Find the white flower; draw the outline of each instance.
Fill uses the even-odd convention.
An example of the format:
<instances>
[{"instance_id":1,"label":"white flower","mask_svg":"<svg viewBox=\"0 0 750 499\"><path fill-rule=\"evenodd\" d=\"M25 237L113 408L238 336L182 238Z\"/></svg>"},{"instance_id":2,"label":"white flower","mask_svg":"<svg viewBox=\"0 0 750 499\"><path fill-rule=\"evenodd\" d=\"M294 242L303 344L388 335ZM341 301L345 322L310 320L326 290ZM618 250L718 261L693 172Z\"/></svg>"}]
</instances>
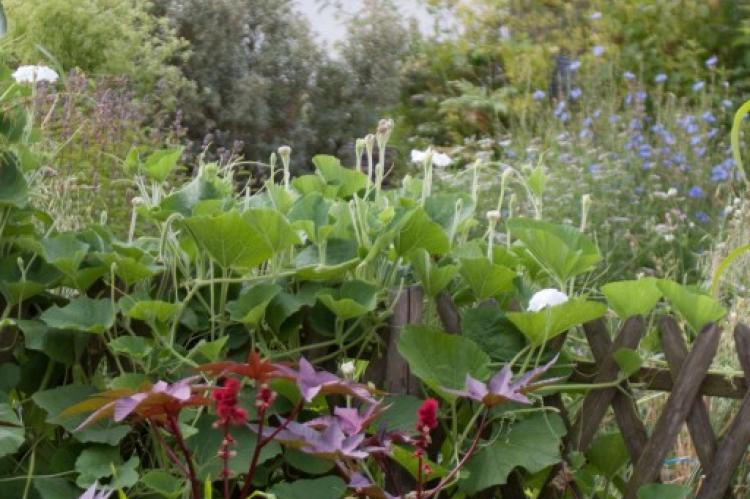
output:
<instances>
[{"instance_id":1,"label":"white flower","mask_svg":"<svg viewBox=\"0 0 750 499\"><path fill-rule=\"evenodd\" d=\"M416 163L420 163L424 162L426 157L427 157L428 151L423 151L415 149L411 151L411 162Z\"/></svg>"},{"instance_id":2,"label":"white flower","mask_svg":"<svg viewBox=\"0 0 750 499\"><path fill-rule=\"evenodd\" d=\"M486 218L491 222L495 223L499 221L501 217L501 212L498 210L491 210L486 212Z\"/></svg>"},{"instance_id":3,"label":"white flower","mask_svg":"<svg viewBox=\"0 0 750 499\"><path fill-rule=\"evenodd\" d=\"M548 307L552 307L566 303L568 301L568 297L565 293L553 288L547 288L536 292L531 298L527 310L532 312L536 312Z\"/></svg>"},{"instance_id":4,"label":"white flower","mask_svg":"<svg viewBox=\"0 0 750 499\"><path fill-rule=\"evenodd\" d=\"M447 154L438 152L438 153L433 154L433 164L438 167L447 167L452 163L452 159Z\"/></svg>"},{"instance_id":5,"label":"white flower","mask_svg":"<svg viewBox=\"0 0 750 499\"><path fill-rule=\"evenodd\" d=\"M346 378L352 378L356 370L354 361L350 360L341 364L340 369L342 375Z\"/></svg>"},{"instance_id":6,"label":"white flower","mask_svg":"<svg viewBox=\"0 0 750 499\"><path fill-rule=\"evenodd\" d=\"M51 68L45 66L25 65L17 68L15 72L12 75L16 82L21 83L29 83L42 82L55 83L59 78L58 73Z\"/></svg>"}]
</instances>

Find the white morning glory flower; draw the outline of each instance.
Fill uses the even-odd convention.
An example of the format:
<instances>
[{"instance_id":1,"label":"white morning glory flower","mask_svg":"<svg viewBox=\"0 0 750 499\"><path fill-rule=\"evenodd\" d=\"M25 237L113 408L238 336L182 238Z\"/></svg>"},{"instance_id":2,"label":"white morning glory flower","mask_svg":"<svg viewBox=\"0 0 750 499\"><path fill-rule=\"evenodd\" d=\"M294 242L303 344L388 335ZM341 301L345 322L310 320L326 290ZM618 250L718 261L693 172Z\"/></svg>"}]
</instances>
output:
<instances>
[{"instance_id":1,"label":"white morning glory flower","mask_svg":"<svg viewBox=\"0 0 750 499\"><path fill-rule=\"evenodd\" d=\"M531 312L536 312L548 307L552 307L566 303L568 301L568 297L565 293L553 288L546 288L535 293L531 298L527 310Z\"/></svg>"},{"instance_id":2,"label":"white morning glory flower","mask_svg":"<svg viewBox=\"0 0 750 499\"><path fill-rule=\"evenodd\" d=\"M17 83L31 83L42 82L55 83L59 78L58 73L51 68L46 66L24 65L17 68L16 70L12 75Z\"/></svg>"}]
</instances>

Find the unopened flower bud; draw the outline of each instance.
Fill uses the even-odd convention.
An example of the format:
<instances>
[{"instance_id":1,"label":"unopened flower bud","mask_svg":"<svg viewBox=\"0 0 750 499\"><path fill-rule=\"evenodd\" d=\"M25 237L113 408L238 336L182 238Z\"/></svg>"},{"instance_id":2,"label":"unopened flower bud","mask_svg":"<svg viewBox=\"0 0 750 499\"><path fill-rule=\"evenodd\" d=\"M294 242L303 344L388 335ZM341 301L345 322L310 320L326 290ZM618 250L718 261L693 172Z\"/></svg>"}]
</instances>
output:
<instances>
[{"instance_id":1,"label":"unopened flower bud","mask_svg":"<svg viewBox=\"0 0 750 499\"><path fill-rule=\"evenodd\" d=\"M277 151L279 156L282 160L282 162L288 162L291 154L291 147L287 145L284 145L279 147Z\"/></svg>"},{"instance_id":2,"label":"unopened flower bud","mask_svg":"<svg viewBox=\"0 0 750 499\"><path fill-rule=\"evenodd\" d=\"M366 140L361 138L357 138L355 144L355 153L357 160L357 161L361 161L361 159L366 147Z\"/></svg>"},{"instance_id":3,"label":"unopened flower bud","mask_svg":"<svg viewBox=\"0 0 750 499\"><path fill-rule=\"evenodd\" d=\"M350 361L345 362L340 366L340 370L343 376L347 378L352 378L354 375L356 369L354 361L350 360Z\"/></svg>"},{"instance_id":4,"label":"unopened flower bud","mask_svg":"<svg viewBox=\"0 0 750 499\"><path fill-rule=\"evenodd\" d=\"M380 147L384 147L388 141L390 137L393 130L395 124L393 119L381 119L378 124L376 136L377 142Z\"/></svg>"},{"instance_id":5,"label":"unopened flower bud","mask_svg":"<svg viewBox=\"0 0 750 499\"><path fill-rule=\"evenodd\" d=\"M486 217L489 222L493 224L497 223L500 219L501 217L501 212L498 210L490 210L486 212Z\"/></svg>"},{"instance_id":6,"label":"unopened flower bud","mask_svg":"<svg viewBox=\"0 0 750 499\"><path fill-rule=\"evenodd\" d=\"M131 203L134 207L135 206L143 205L145 202L144 198L140 197L141 196L137 196L132 198Z\"/></svg>"}]
</instances>

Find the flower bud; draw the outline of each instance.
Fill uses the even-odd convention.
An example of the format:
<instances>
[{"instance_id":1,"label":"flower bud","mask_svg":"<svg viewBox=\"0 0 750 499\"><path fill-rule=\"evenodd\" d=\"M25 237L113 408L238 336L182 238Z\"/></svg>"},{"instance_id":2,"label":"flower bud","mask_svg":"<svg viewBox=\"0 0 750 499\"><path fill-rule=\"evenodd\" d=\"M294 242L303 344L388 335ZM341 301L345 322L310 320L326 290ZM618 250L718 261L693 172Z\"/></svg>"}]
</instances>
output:
<instances>
[{"instance_id":1,"label":"flower bud","mask_svg":"<svg viewBox=\"0 0 750 499\"><path fill-rule=\"evenodd\" d=\"M288 162L290 159L291 151L291 147L287 145L284 145L279 147L277 151L279 156L284 163Z\"/></svg>"},{"instance_id":2,"label":"flower bud","mask_svg":"<svg viewBox=\"0 0 750 499\"><path fill-rule=\"evenodd\" d=\"M497 223L500 219L501 217L501 212L498 210L490 210L486 212L486 217L489 222L493 224Z\"/></svg>"},{"instance_id":3,"label":"flower bud","mask_svg":"<svg viewBox=\"0 0 750 499\"><path fill-rule=\"evenodd\" d=\"M378 124L376 136L376 139L379 147L384 147L390 138L392 132L395 124L393 119L381 119Z\"/></svg>"}]
</instances>

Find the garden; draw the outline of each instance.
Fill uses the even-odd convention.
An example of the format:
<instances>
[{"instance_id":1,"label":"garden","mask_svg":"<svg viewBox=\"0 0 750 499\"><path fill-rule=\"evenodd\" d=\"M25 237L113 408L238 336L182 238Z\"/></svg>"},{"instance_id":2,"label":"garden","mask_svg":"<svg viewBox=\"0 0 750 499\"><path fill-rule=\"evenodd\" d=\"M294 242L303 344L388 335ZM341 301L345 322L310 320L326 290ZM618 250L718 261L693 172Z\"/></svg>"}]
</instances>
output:
<instances>
[{"instance_id":1,"label":"garden","mask_svg":"<svg viewBox=\"0 0 750 499\"><path fill-rule=\"evenodd\" d=\"M750 6L744 2L640 0L418 0L421 25L392 0L310 1L344 30L332 48L291 0L4 0L0 2L0 497L11 499L342 499L702 498L750 497L750 213L745 132L750 112Z\"/></svg>"}]
</instances>

